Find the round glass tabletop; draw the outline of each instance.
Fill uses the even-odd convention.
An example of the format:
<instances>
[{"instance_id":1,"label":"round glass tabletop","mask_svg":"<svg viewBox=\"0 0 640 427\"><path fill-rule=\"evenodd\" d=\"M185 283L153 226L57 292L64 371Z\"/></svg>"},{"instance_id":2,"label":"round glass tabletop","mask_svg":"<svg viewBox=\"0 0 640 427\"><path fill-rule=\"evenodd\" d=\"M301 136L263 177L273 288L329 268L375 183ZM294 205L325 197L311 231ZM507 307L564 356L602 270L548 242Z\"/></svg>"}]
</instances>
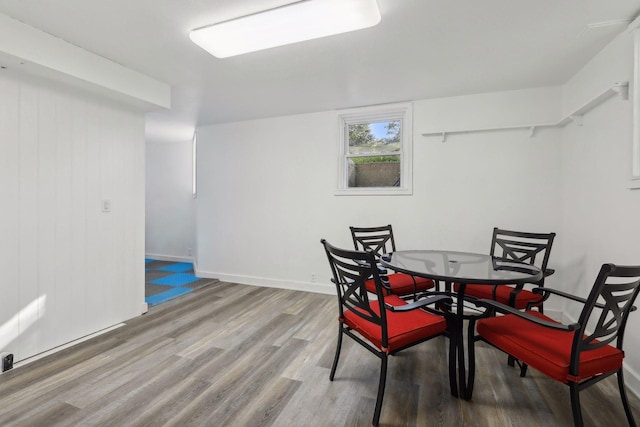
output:
<instances>
[{"instance_id":1,"label":"round glass tabletop","mask_svg":"<svg viewBox=\"0 0 640 427\"><path fill-rule=\"evenodd\" d=\"M432 250L409 250L384 254L381 258L381 264L393 270L421 277L445 281L459 282L469 284L515 284L536 282L542 278L542 272L538 267L512 260L481 254L463 252Z\"/></svg>"}]
</instances>

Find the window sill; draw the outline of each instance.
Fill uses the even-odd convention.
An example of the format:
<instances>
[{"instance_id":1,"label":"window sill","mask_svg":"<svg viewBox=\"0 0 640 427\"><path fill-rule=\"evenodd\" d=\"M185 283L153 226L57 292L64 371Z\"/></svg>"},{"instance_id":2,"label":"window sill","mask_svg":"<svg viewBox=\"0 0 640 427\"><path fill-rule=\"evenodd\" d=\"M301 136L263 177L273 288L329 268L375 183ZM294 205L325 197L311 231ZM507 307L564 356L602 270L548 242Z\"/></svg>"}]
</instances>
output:
<instances>
[{"instance_id":1,"label":"window sill","mask_svg":"<svg viewBox=\"0 0 640 427\"><path fill-rule=\"evenodd\" d=\"M632 190L639 189L640 189L640 178L633 178L631 179L630 179L628 188Z\"/></svg>"},{"instance_id":2,"label":"window sill","mask_svg":"<svg viewBox=\"0 0 640 427\"><path fill-rule=\"evenodd\" d=\"M337 190L333 195L340 196L401 196L412 195L412 189L402 188L389 189L385 188L355 188L353 189L343 189Z\"/></svg>"}]
</instances>

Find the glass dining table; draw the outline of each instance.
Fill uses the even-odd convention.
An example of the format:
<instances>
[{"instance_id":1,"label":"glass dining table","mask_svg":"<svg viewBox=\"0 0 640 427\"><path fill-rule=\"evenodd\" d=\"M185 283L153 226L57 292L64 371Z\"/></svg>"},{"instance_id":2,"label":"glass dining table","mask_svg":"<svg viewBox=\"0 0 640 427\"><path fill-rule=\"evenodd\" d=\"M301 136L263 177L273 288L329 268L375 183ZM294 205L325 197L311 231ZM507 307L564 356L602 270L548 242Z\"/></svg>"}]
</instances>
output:
<instances>
[{"instance_id":1,"label":"glass dining table","mask_svg":"<svg viewBox=\"0 0 640 427\"><path fill-rule=\"evenodd\" d=\"M395 271L434 280L438 283L443 282L445 288L440 291L451 294L455 301L450 313L446 313L451 324L450 337L453 342L452 350L454 354L449 354L449 381L452 395L468 400L472 397L475 369L474 360L465 353L464 338L464 320L470 316L482 314L478 311L471 310L473 298L465 296L465 287L470 284L480 284L489 286L500 285L515 285L538 282L542 277L542 271L535 266L507 259L495 257L484 254L437 250L407 250L381 255L380 263L385 267ZM470 363L467 370L465 359ZM473 334L474 330L467 333Z\"/></svg>"}]
</instances>

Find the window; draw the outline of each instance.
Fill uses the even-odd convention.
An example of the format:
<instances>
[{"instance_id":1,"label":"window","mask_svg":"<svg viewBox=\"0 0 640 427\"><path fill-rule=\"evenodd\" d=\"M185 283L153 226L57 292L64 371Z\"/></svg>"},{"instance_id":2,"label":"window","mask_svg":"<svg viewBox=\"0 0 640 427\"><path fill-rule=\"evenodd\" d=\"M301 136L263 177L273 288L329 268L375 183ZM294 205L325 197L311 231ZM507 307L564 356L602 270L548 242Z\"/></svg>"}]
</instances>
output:
<instances>
[{"instance_id":1,"label":"window","mask_svg":"<svg viewBox=\"0 0 640 427\"><path fill-rule=\"evenodd\" d=\"M343 110L338 113L340 128L340 153L337 195L385 195L412 194L411 158L412 148L411 104L405 103Z\"/></svg>"},{"instance_id":2,"label":"window","mask_svg":"<svg viewBox=\"0 0 640 427\"><path fill-rule=\"evenodd\" d=\"M634 66L633 103L633 132L632 155L632 174L629 188L634 189L640 189L640 86L640 29L635 29L633 33L634 43Z\"/></svg>"}]
</instances>

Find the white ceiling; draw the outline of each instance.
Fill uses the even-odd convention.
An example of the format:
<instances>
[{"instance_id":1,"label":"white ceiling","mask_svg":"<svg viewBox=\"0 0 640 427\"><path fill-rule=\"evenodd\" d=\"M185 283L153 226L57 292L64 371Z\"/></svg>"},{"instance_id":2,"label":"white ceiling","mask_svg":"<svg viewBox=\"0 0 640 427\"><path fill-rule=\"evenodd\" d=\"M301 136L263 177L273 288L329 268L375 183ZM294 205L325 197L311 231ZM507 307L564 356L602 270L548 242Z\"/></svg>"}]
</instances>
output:
<instances>
[{"instance_id":1,"label":"white ceiling","mask_svg":"<svg viewBox=\"0 0 640 427\"><path fill-rule=\"evenodd\" d=\"M194 126L408 100L563 84L614 37L626 29L627 25L640 11L640 0L378 0L382 16L380 25L359 31L224 59L212 57L188 40L188 33L191 29L292 2L286 0L0 0L0 12L92 52L172 85L172 109L147 114L148 139L156 141L189 138Z\"/></svg>"}]
</instances>

